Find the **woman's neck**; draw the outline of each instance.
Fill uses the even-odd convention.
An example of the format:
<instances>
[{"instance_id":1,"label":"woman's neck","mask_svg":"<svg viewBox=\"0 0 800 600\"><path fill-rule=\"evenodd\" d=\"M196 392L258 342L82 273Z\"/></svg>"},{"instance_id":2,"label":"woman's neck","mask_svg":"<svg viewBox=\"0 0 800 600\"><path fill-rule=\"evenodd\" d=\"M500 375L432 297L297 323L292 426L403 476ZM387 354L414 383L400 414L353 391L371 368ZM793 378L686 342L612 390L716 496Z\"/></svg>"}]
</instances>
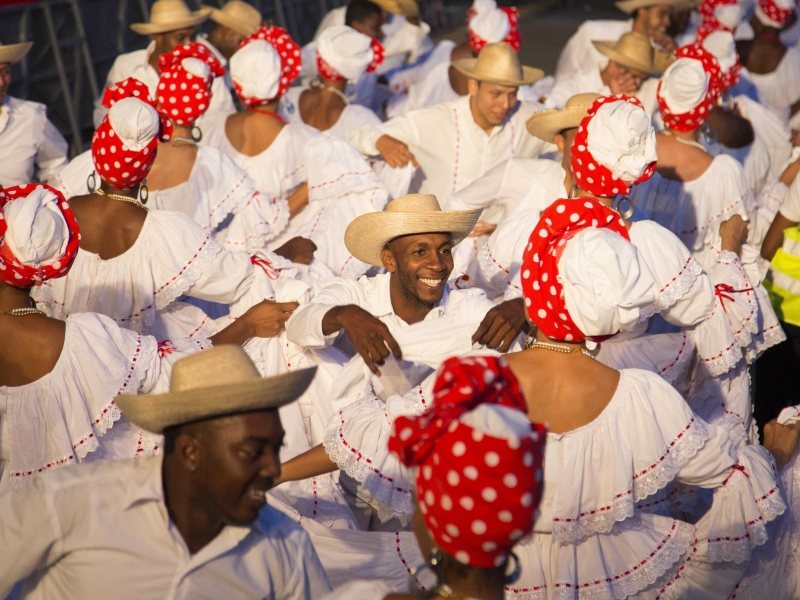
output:
<instances>
[{"instance_id":1,"label":"woman's neck","mask_svg":"<svg viewBox=\"0 0 800 600\"><path fill-rule=\"evenodd\" d=\"M536 341L549 344L554 344L570 348L577 352L581 349L586 348L585 342L569 342L561 340L556 340L548 337L539 329L537 328L535 336ZM605 199L598 198L601 202Z\"/></svg>"},{"instance_id":2,"label":"woman's neck","mask_svg":"<svg viewBox=\"0 0 800 600\"><path fill-rule=\"evenodd\" d=\"M2 285L0 288L0 311L4 312L8 312L15 309L24 308L30 308L34 306L31 298L29 289L23 289Z\"/></svg>"},{"instance_id":3,"label":"woman's neck","mask_svg":"<svg viewBox=\"0 0 800 600\"><path fill-rule=\"evenodd\" d=\"M332 88L344 93L346 92L347 84L347 80L337 81L330 80L323 77L320 77L322 88Z\"/></svg>"},{"instance_id":4,"label":"woman's neck","mask_svg":"<svg viewBox=\"0 0 800 600\"><path fill-rule=\"evenodd\" d=\"M699 140L701 129L700 131L700 127L690 131L678 131L673 129L667 128L664 132L671 136L695 141Z\"/></svg>"},{"instance_id":5,"label":"woman's neck","mask_svg":"<svg viewBox=\"0 0 800 600\"><path fill-rule=\"evenodd\" d=\"M279 99L274 101L260 104L256 105L251 105L249 108L258 115L258 111L263 111L267 112L276 113L278 109L279 105Z\"/></svg>"},{"instance_id":6,"label":"woman's neck","mask_svg":"<svg viewBox=\"0 0 800 600\"><path fill-rule=\"evenodd\" d=\"M138 186L134 186L133 188L125 189L121 189L113 187L112 185L105 181L102 181L100 187L102 190L108 194L111 194L128 197L135 199L138 197Z\"/></svg>"},{"instance_id":7,"label":"woman's neck","mask_svg":"<svg viewBox=\"0 0 800 600\"><path fill-rule=\"evenodd\" d=\"M189 127L173 124L173 131L170 144L174 144L177 139L178 143L185 140L194 141L192 137L192 126Z\"/></svg>"},{"instance_id":8,"label":"woman's neck","mask_svg":"<svg viewBox=\"0 0 800 600\"><path fill-rule=\"evenodd\" d=\"M467 568L465 573L449 577L445 573L440 583L448 586L459 597L483 600L503 600L506 580L504 568L494 568L490 569L478 568Z\"/></svg>"}]
</instances>

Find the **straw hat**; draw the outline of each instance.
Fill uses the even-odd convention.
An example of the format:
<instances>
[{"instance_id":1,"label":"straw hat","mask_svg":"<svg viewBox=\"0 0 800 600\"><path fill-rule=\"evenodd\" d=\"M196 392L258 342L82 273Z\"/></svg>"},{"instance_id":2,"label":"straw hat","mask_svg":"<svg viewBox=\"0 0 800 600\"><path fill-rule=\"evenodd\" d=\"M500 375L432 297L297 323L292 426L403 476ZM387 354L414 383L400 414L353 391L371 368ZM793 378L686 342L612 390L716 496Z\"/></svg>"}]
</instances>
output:
<instances>
[{"instance_id":1,"label":"straw hat","mask_svg":"<svg viewBox=\"0 0 800 600\"><path fill-rule=\"evenodd\" d=\"M316 367L299 370L271 377L262 378L252 361L240 346L221 345L180 360L174 366L171 377L169 393L144 395L120 395L115 402L130 421L148 431L161 434L165 428L209 418L276 408L292 402L305 392L315 375Z\"/></svg>"},{"instance_id":2,"label":"straw hat","mask_svg":"<svg viewBox=\"0 0 800 600\"><path fill-rule=\"evenodd\" d=\"M33 45L33 42L26 42L15 44L4 45L0 41L0 63L7 63L14 64L20 61L29 51Z\"/></svg>"},{"instance_id":3,"label":"straw hat","mask_svg":"<svg viewBox=\"0 0 800 600\"><path fill-rule=\"evenodd\" d=\"M588 110L593 103L601 95L594 93L581 93L573 96L568 100L564 109L560 110L553 109L540 111L531 115L526 124L528 132L533 136L554 144L556 134L564 130L578 127L583 119L588 116Z\"/></svg>"},{"instance_id":4,"label":"straw hat","mask_svg":"<svg viewBox=\"0 0 800 600\"><path fill-rule=\"evenodd\" d=\"M389 202L383 212L374 212L359 216L347 227L345 234L345 244L349 252L359 260L377 266L382 266L381 253L386 244L396 238L407 235L446 232L452 233L454 245L469 235L483 210L457 211L442 211L436 197L430 194L409 194Z\"/></svg>"},{"instance_id":5,"label":"straw hat","mask_svg":"<svg viewBox=\"0 0 800 600\"><path fill-rule=\"evenodd\" d=\"M420 13L419 6L415 0L371 0L380 7L390 13L400 15L406 17L417 17Z\"/></svg>"},{"instance_id":6,"label":"straw hat","mask_svg":"<svg viewBox=\"0 0 800 600\"><path fill-rule=\"evenodd\" d=\"M618 9L627 14L631 14L640 8L649 8L663 5L685 9L687 3L686 0L621 0L615 3L615 5Z\"/></svg>"},{"instance_id":7,"label":"straw hat","mask_svg":"<svg viewBox=\"0 0 800 600\"><path fill-rule=\"evenodd\" d=\"M151 7L150 19L149 23L135 23L130 26L131 30L142 35L149 35L169 32L191 27L195 27L207 19L212 10L209 6L192 13L183 0L157 0Z\"/></svg>"},{"instance_id":8,"label":"straw hat","mask_svg":"<svg viewBox=\"0 0 800 600\"><path fill-rule=\"evenodd\" d=\"M220 9L202 5L201 8L210 10L210 19L215 22L236 32L242 35L248 36L254 34L262 24L263 18L260 12L253 6L241 0L230 0Z\"/></svg>"},{"instance_id":9,"label":"straw hat","mask_svg":"<svg viewBox=\"0 0 800 600\"><path fill-rule=\"evenodd\" d=\"M636 32L629 32L620 37L617 42L607 41L592 41L593 46L602 54L619 65L653 75L662 73L654 61L654 49L650 39L646 36Z\"/></svg>"},{"instance_id":10,"label":"straw hat","mask_svg":"<svg viewBox=\"0 0 800 600\"><path fill-rule=\"evenodd\" d=\"M477 58L465 58L454 61L453 66L459 71L471 78L480 81L502 85L516 87L532 84L544 77L544 72L539 69L520 65L519 58L517 54L507 42L499 42L486 45L480 52Z\"/></svg>"}]
</instances>

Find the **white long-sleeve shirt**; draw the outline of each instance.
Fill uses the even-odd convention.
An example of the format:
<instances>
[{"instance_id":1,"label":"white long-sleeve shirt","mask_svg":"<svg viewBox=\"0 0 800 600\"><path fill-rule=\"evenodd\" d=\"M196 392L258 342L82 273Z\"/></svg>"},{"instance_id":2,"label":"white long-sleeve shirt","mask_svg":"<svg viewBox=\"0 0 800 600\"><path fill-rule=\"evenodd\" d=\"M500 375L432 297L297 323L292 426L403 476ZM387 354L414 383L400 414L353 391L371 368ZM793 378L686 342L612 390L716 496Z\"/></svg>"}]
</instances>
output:
<instances>
[{"instance_id":1,"label":"white long-sleeve shirt","mask_svg":"<svg viewBox=\"0 0 800 600\"><path fill-rule=\"evenodd\" d=\"M411 112L378 125L361 127L352 134L350 141L363 155L376 156L380 153L375 145L381 136L388 135L408 145L420 166L420 171L415 176L409 191L436 195L443 209L447 210L451 194L463 188L498 164L512 157L534 158L556 147L532 136L526 131L526 122L533 113L543 109L540 104L533 102L520 102L503 124L496 127L488 134L475 123L470 107L470 95L458 99Z\"/></svg>"},{"instance_id":2,"label":"white long-sleeve shirt","mask_svg":"<svg viewBox=\"0 0 800 600\"><path fill-rule=\"evenodd\" d=\"M8 96L0 106L0 185L7 187L34 182L34 174L38 180L43 182L54 176L61 167L67 163L68 144L52 123L48 120L45 105Z\"/></svg>"},{"instance_id":3,"label":"white long-sleeve shirt","mask_svg":"<svg viewBox=\"0 0 800 600\"><path fill-rule=\"evenodd\" d=\"M622 21L612 20L590 20L584 22L567 42L562 51L556 67L555 78L557 83L563 79L571 76L581 69L593 66L600 67L606 65L609 59L594 48L592 41L607 41L616 42L624 34L632 31L633 23L632 19Z\"/></svg>"},{"instance_id":4,"label":"white long-sleeve shirt","mask_svg":"<svg viewBox=\"0 0 800 600\"><path fill-rule=\"evenodd\" d=\"M548 95L544 104L549 108L563 109L570 97L578 94L592 92L605 96L612 95L611 89L602 81L601 66L591 66L582 69L570 76L559 80ZM652 115L658 108L656 93L659 79L652 77L644 80L640 88L634 95L641 100L648 115Z\"/></svg>"},{"instance_id":5,"label":"white long-sleeve shirt","mask_svg":"<svg viewBox=\"0 0 800 600\"><path fill-rule=\"evenodd\" d=\"M306 531L272 506L263 508L257 520L249 525L227 525L210 543L192 555L168 514L161 476L162 457L145 458L71 466L43 474L23 492L0 495L0 512L11 526L0 529L0 597L5 597L18 580L24 580L21 597L31 600L134 598L144 599L239 600L262 598L273 600L313 600L330 590L328 579Z\"/></svg>"}]
</instances>

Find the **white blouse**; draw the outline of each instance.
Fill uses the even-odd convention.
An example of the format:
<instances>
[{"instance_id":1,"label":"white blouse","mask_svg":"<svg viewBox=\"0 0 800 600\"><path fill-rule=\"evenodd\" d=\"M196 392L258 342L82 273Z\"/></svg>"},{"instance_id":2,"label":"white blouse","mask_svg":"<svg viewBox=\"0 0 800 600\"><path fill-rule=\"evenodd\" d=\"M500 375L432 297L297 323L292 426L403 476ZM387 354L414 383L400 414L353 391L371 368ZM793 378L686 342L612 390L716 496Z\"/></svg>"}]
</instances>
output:
<instances>
[{"instance_id":1,"label":"white blouse","mask_svg":"<svg viewBox=\"0 0 800 600\"><path fill-rule=\"evenodd\" d=\"M789 47L775 70L765 74L757 74L747 70L746 75L757 89L759 102L779 118L783 124L788 124L794 129L800 128L800 116L791 114L791 108L800 98L800 50L796 47Z\"/></svg>"}]
</instances>

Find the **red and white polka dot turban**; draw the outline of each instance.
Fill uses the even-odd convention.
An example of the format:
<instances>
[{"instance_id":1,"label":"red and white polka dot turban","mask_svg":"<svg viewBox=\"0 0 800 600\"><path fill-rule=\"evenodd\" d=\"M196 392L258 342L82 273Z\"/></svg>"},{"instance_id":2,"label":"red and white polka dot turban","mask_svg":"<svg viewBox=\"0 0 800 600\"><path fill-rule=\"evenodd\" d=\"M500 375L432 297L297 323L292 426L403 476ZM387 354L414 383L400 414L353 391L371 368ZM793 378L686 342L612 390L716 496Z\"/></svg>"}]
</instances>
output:
<instances>
[{"instance_id":1,"label":"red and white polka dot turban","mask_svg":"<svg viewBox=\"0 0 800 600\"><path fill-rule=\"evenodd\" d=\"M317 66L319 74L326 79L333 81L357 81L366 72L373 72L384 60L384 50L380 42L347 26L334 26L326 29L317 41Z\"/></svg>"},{"instance_id":2,"label":"red and white polka dot turban","mask_svg":"<svg viewBox=\"0 0 800 600\"><path fill-rule=\"evenodd\" d=\"M759 0L754 13L761 23L770 27L777 28L781 28L786 22L795 10L796 3L795 0Z\"/></svg>"},{"instance_id":3,"label":"red and white polka dot turban","mask_svg":"<svg viewBox=\"0 0 800 600\"><path fill-rule=\"evenodd\" d=\"M702 24L698 29L696 41L701 41L705 35L711 31L720 30L732 32L741 22L745 15L744 11L737 0L704 0L698 9L699 14L702 16Z\"/></svg>"},{"instance_id":4,"label":"red and white polka dot turban","mask_svg":"<svg viewBox=\"0 0 800 600\"><path fill-rule=\"evenodd\" d=\"M543 211L524 251L520 268L523 296L528 318L549 338L562 341L579 342L585 339L600 342L622 331L629 331L639 322L642 308L650 305L656 298L657 289L652 275L645 265L640 264L635 247L631 244L625 224L618 214L593 197L557 200Z\"/></svg>"},{"instance_id":5,"label":"red and white polka dot turban","mask_svg":"<svg viewBox=\"0 0 800 600\"><path fill-rule=\"evenodd\" d=\"M158 58L161 75L157 89L158 109L167 114L172 121L182 126L191 126L208 108L212 96L211 87L214 78L225 75L225 68L206 46L196 41L176 47L172 52L163 54Z\"/></svg>"},{"instance_id":6,"label":"red and white polka dot turban","mask_svg":"<svg viewBox=\"0 0 800 600\"><path fill-rule=\"evenodd\" d=\"M60 192L45 184L28 184L0 190L0 282L13 287L26 288L41 284L45 280L62 277L67 274L77 254L80 238L78 225L68 204Z\"/></svg>"},{"instance_id":7,"label":"red and white polka dot turban","mask_svg":"<svg viewBox=\"0 0 800 600\"><path fill-rule=\"evenodd\" d=\"M434 388L434 403L429 411L417 417L398 417L388 446L406 467L417 467L416 488L419 509L436 544L461 563L484 568L499 566L505 563L512 548L532 527L542 488L542 446L546 434L544 426L528 422L526 404L517 380L501 356L449 358L441 367Z\"/></svg>"},{"instance_id":8,"label":"red and white polka dot turban","mask_svg":"<svg viewBox=\"0 0 800 600\"><path fill-rule=\"evenodd\" d=\"M521 40L518 27L519 14L517 8L513 7L498 8L495 0L475 0L467 13L467 27L470 46L477 55L486 44L501 42L505 42L511 45L515 51L519 51Z\"/></svg>"},{"instance_id":9,"label":"red and white polka dot turban","mask_svg":"<svg viewBox=\"0 0 800 600\"><path fill-rule=\"evenodd\" d=\"M257 32L245 38L237 51L232 57L230 63L231 76L234 88L241 101L248 106L271 102L283 96L300 74L302 67L301 49L294 41L286 30L279 27L262 27Z\"/></svg>"},{"instance_id":10,"label":"red and white polka dot turban","mask_svg":"<svg viewBox=\"0 0 800 600\"><path fill-rule=\"evenodd\" d=\"M648 180L655 170L657 158L655 136L650 119L638 99L621 95L598 98L588 110L588 116L582 120L570 150L570 162L574 180L581 188L601 197L613 197L619 194L628 194L633 184Z\"/></svg>"},{"instance_id":11,"label":"red and white polka dot turban","mask_svg":"<svg viewBox=\"0 0 800 600\"><path fill-rule=\"evenodd\" d=\"M708 33L703 39L701 43L702 47L716 58L719 64L721 73L720 86L720 95L726 94L740 79L742 66L738 54L736 50L735 41L732 33L724 30L719 30Z\"/></svg>"},{"instance_id":12,"label":"red and white polka dot turban","mask_svg":"<svg viewBox=\"0 0 800 600\"><path fill-rule=\"evenodd\" d=\"M106 88L103 98L103 106L110 109L92 137L92 157L96 170L102 179L117 189L131 189L145 179L154 161L159 141L168 141L172 134L172 124L167 116L157 111L146 86L135 78L130 78Z\"/></svg>"},{"instance_id":13,"label":"red and white polka dot turban","mask_svg":"<svg viewBox=\"0 0 800 600\"><path fill-rule=\"evenodd\" d=\"M714 106L721 90L722 80L720 66L716 58L699 44L693 44L679 48L675 53L677 60L664 72L657 88L657 99L661 115L666 127L678 131L691 131L703 125Z\"/></svg>"}]
</instances>

